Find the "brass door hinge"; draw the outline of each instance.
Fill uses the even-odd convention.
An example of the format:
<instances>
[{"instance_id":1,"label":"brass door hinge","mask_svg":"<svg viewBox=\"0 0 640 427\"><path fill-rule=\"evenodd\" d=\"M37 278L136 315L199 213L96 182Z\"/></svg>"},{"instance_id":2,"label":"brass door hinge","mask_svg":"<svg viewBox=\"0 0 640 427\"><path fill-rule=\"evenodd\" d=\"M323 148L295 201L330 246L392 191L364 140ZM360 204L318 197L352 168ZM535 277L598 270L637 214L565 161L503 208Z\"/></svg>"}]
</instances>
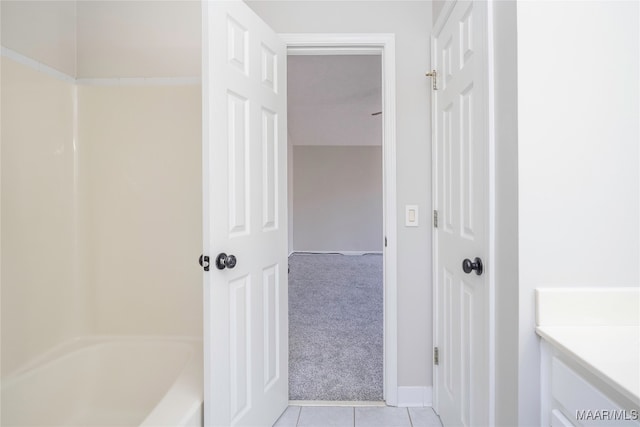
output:
<instances>
[{"instance_id":1,"label":"brass door hinge","mask_svg":"<svg viewBox=\"0 0 640 427\"><path fill-rule=\"evenodd\" d=\"M432 70L431 72L426 73L426 76L432 78L432 80L433 86L432 84L433 90L437 90L437 74L436 70Z\"/></svg>"}]
</instances>

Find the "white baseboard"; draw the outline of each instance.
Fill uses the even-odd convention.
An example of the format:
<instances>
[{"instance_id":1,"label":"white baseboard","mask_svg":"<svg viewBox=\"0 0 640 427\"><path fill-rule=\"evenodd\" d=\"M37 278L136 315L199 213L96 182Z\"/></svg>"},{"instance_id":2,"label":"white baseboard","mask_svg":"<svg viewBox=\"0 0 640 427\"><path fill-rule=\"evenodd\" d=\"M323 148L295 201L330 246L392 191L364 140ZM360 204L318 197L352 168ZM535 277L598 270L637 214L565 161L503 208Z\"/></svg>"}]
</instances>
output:
<instances>
[{"instance_id":1,"label":"white baseboard","mask_svg":"<svg viewBox=\"0 0 640 427\"><path fill-rule=\"evenodd\" d=\"M432 386L400 386L397 393L398 399L398 407L428 407L432 406Z\"/></svg>"}]
</instances>

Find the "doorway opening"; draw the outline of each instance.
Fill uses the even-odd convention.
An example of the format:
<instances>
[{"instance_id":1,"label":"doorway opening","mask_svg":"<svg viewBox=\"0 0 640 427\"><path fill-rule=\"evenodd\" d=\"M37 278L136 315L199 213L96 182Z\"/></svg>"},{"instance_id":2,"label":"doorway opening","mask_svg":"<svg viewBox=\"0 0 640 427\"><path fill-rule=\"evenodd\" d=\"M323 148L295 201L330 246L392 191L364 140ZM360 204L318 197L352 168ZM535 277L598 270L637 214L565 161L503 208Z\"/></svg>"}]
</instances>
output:
<instances>
[{"instance_id":1,"label":"doorway opening","mask_svg":"<svg viewBox=\"0 0 640 427\"><path fill-rule=\"evenodd\" d=\"M380 322L382 337L381 354L377 353L382 371L377 373L377 378L382 380L382 391L371 397L339 397L334 400L383 400L389 405L397 405L397 340L396 241L395 148L395 72L394 36L385 34L281 34L288 48L288 58L291 63L334 60L363 59L373 62L377 68L377 90L377 106L360 107L361 118L378 124L378 137L360 136L360 141L353 137L347 137L348 142L340 146L334 141L316 148L312 140L300 143L300 134L292 124L296 114L306 113L291 103L289 107L289 193L295 195L296 172L310 160L322 171L322 165L329 161L323 160L322 153L334 152L334 157L346 163L348 158L368 158L369 164L376 164L379 184L377 188L381 198L378 202L378 232L369 233L367 237L375 243L358 247L346 245L314 246L306 239L320 236L320 243L327 237L311 219L310 233L301 232L304 221L298 222L301 207L294 204L300 201L290 197L289 204L290 219L289 224L289 251L295 257L306 257L310 251L325 257L334 257L333 266L337 260L341 262L360 261L378 266L379 290L382 310ZM331 108L327 105L315 119L325 140L338 130L358 128L357 120L348 119L346 104ZM346 214L341 216L339 210L335 209L332 218L338 239L354 239L354 232L368 228L366 222L376 224L375 216L366 206L363 213L352 213L351 228ZM333 172L324 169L325 178L311 180L320 191L340 193L345 184L331 183L327 176ZM291 388L290 395L292 399L299 399L294 389L296 362L292 356L290 362ZM290 324L290 352L295 356L293 335L296 325ZM357 203L357 197L342 197L342 203L353 203L362 208L363 202ZM331 400L331 397L318 395L304 400ZM337 114L340 119L337 126L326 119ZM313 185L305 190L303 181L296 189L313 193ZM363 168L354 163L349 172L356 173ZM343 101L350 95L348 90L343 90L341 94ZM347 76L343 73L332 78L345 80ZM294 280L296 275L295 261L291 272ZM345 88L353 91L354 85L346 84ZM324 272L333 271L331 267L319 269ZM368 92L369 99L376 99L375 94ZM315 306L316 311L324 311L323 307ZM336 252L337 247L340 254L326 254L326 252ZM365 271L375 272L375 268L365 268ZM347 353L355 349L342 347ZM307 264L310 258L299 258ZM295 253L303 250L304 255ZM375 188L369 181L369 188ZM309 79L303 75L301 80ZM370 142L377 138L376 144ZM292 85L289 90L291 96Z\"/></svg>"},{"instance_id":2,"label":"doorway opening","mask_svg":"<svg viewBox=\"0 0 640 427\"><path fill-rule=\"evenodd\" d=\"M383 401L383 359L383 242L382 81L381 54L373 52L367 55L291 55L287 62L289 173L289 395L294 401Z\"/></svg>"}]
</instances>

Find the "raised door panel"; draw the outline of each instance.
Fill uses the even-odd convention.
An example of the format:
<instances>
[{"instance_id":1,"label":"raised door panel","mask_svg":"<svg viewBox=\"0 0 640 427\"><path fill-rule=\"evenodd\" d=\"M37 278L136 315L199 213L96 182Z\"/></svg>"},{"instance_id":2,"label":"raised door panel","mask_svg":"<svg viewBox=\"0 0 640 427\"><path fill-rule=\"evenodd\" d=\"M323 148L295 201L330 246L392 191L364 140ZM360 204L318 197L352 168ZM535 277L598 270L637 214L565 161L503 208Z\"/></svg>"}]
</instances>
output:
<instances>
[{"instance_id":1,"label":"raised door panel","mask_svg":"<svg viewBox=\"0 0 640 427\"><path fill-rule=\"evenodd\" d=\"M286 125L286 47L276 34L242 1L203 1L203 92L203 128L205 211L205 249L214 261L218 253L233 254L237 260L237 265L218 270L214 264L205 277L205 424L210 425L241 426L272 425L288 404L288 336L287 275L287 230L279 225L286 223Z\"/></svg>"},{"instance_id":2,"label":"raised door panel","mask_svg":"<svg viewBox=\"0 0 640 427\"><path fill-rule=\"evenodd\" d=\"M466 257L472 260L477 256L486 261L487 245L485 230L488 208L486 196L488 182L486 175L487 149L485 93L485 76L476 51L482 36L484 5L477 2L459 1L454 5L447 22L434 39L434 64L440 77L439 87L435 95L436 139L435 143L437 208L442 219L436 235L437 283L437 338L440 354L440 363L436 370L437 392L437 408L445 424L469 426L487 423L487 365L486 275L466 274L462 271L462 262Z\"/></svg>"}]
</instances>

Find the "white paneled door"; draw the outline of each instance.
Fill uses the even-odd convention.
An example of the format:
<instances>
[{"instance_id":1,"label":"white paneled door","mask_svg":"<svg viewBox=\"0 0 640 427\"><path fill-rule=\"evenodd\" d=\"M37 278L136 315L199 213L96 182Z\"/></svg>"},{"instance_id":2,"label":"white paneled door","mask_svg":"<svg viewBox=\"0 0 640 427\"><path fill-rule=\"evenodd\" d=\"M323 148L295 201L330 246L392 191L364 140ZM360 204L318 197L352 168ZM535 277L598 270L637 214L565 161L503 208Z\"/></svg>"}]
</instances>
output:
<instances>
[{"instance_id":1,"label":"white paneled door","mask_svg":"<svg viewBox=\"0 0 640 427\"><path fill-rule=\"evenodd\" d=\"M288 405L287 240L286 45L243 1L203 1L203 138L204 254L210 256L210 268L204 274L205 426L271 426Z\"/></svg>"},{"instance_id":2,"label":"white paneled door","mask_svg":"<svg viewBox=\"0 0 640 427\"><path fill-rule=\"evenodd\" d=\"M432 62L437 74L437 88L434 92L434 162L435 208L438 212L438 222L434 237L434 262L436 330L435 344L438 348L439 361L434 370L435 388L434 405L445 426L472 426L489 425L489 374L488 271L491 267L488 247L489 215L487 64L487 15L486 2L457 1L443 26L433 33Z\"/></svg>"}]
</instances>

